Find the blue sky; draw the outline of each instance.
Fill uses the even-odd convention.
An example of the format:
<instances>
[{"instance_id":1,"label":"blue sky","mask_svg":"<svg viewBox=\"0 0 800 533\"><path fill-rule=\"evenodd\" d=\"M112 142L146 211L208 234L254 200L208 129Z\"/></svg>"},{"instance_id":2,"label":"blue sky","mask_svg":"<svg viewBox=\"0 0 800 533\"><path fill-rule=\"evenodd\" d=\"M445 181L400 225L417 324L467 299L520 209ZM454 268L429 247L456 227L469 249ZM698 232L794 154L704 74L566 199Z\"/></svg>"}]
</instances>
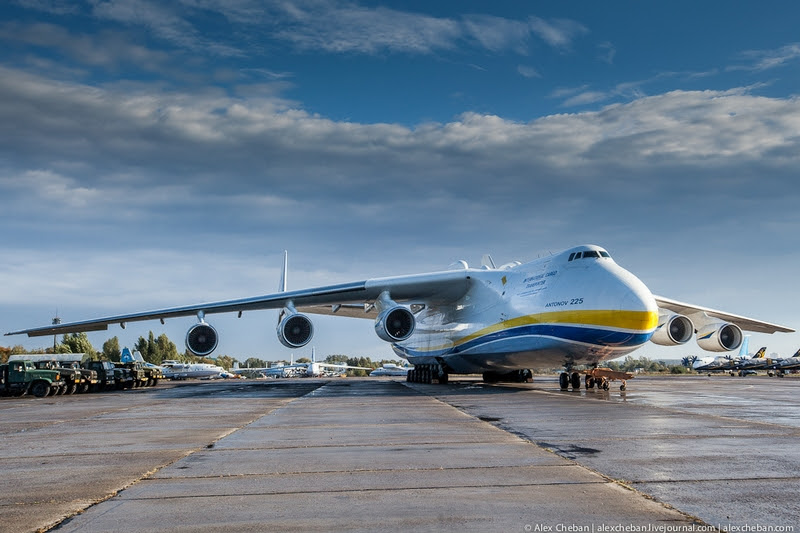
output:
<instances>
[{"instance_id":1,"label":"blue sky","mask_svg":"<svg viewBox=\"0 0 800 533\"><path fill-rule=\"evenodd\" d=\"M290 288L441 269L458 259L477 264L486 252L499 263L530 259L577 244L599 243L658 294L798 328L796 276L800 255L797 170L800 162L800 36L796 3L666 2L403 2L140 0L15 0L0 6L0 194L4 259L0 264L0 329L7 331L48 323L56 312L67 320L272 292L277 286L282 249L290 250ZM274 334L274 312L213 318L222 336L218 354L275 359L288 356ZM344 353L382 358L392 354L366 321L319 317L314 342L319 354ZM191 321L174 320L163 326L153 322L89 336L98 348L113 333L126 345L150 330L167 333L179 346ZM800 335L754 335L750 345L790 356L800 345ZM702 352L692 343L676 348L644 347L638 355L675 358ZM46 346L47 339L8 338L4 345Z\"/></svg>"}]
</instances>

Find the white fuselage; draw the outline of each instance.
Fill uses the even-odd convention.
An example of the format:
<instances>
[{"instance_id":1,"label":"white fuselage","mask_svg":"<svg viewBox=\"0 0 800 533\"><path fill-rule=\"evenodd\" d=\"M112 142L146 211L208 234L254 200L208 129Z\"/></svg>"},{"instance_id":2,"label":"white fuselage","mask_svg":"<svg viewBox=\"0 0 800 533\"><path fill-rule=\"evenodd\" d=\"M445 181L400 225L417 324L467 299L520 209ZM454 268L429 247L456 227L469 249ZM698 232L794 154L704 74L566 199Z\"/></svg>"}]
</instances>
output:
<instances>
[{"instance_id":1,"label":"white fuselage","mask_svg":"<svg viewBox=\"0 0 800 533\"><path fill-rule=\"evenodd\" d=\"M387 364L383 366L375 369L370 372L369 376L406 376L409 370L414 367L402 367L392 364Z\"/></svg>"},{"instance_id":2,"label":"white fuselage","mask_svg":"<svg viewBox=\"0 0 800 533\"><path fill-rule=\"evenodd\" d=\"M393 345L394 351L414 364L441 364L453 372L510 371L525 368L556 368L568 365L592 364L626 355L648 342L658 323L658 307L648 288L636 277L615 263L601 247L581 246L537 261L500 269L469 269L470 290L456 302L439 304L431 303L417 314L414 334L407 340ZM579 258L571 260L577 251L581 252Z\"/></svg>"},{"instance_id":3,"label":"white fuselage","mask_svg":"<svg viewBox=\"0 0 800 533\"><path fill-rule=\"evenodd\" d=\"M216 365L204 363L182 363L175 361L165 361L162 365L163 371L165 378L172 379L197 378L213 378L220 377L227 373L225 369Z\"/></svg>"}]
</instances>

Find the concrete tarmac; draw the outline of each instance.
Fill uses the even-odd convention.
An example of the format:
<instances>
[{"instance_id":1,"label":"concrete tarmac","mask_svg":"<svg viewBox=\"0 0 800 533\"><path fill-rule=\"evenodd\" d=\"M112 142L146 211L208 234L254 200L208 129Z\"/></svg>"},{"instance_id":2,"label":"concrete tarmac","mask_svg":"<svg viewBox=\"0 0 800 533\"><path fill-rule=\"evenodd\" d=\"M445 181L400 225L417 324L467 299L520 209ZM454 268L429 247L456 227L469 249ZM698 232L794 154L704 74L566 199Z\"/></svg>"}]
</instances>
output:
<instances>
[{"instance_id":1,"label":"concrete tarmac","mask_svg":"<svg viewBox=\"0 0 800 533\"><path fill-rule=\"evenodd\" d=\"M472 379L444 385L407 384L399 378L302 379L163 383L154 388L48 398L0 398L0 531L306 531L589 531L793 531L800 523L800 380L760 377L694 376L632 379L626 391L560 391L554 377L537 378L535 383L487 385Z\"/></svg>"}]
</instances>

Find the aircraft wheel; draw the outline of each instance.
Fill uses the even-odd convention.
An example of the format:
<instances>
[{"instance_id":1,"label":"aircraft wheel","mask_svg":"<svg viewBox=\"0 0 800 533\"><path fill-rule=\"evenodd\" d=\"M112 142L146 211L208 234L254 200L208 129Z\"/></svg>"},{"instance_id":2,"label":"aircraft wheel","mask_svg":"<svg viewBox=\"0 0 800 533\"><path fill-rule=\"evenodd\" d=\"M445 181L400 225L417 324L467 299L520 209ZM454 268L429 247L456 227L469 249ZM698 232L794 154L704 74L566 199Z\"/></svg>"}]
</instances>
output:
<instances>
[{"instance_id":1,"label":"aircraft wheel","mask_svg":"<svg viewBox=\"0 0 800 533\"><path fill-rule=\"evenodd\" d=\"M566 372L562 372L559 377L559 382L561 390L567 390L569 386L570 377L569 376Z\"/></svg>"},{"instance_id":2,"label":"aircraft wheel","mask_svg":"<svg viewBox=\"0 0 800 533\"><path fill-rule=\"evenodd\" d=\"M607 381L605 381L602 386L605 391L609 390L609 382Z\"/></svg>"},{"instance_id":3,"label":"aircraft wheel","mask_svg":"<svg viewBox=\"0 0 800 533\"><path fill-rule=\"evenodd\" d=\"M580 378L580 374L574 371L571 375L571 384L573 389L578 390L581 388Z\"/></svg>"},{"instance_id":4,"label":"aircraft wheel","mask_svg":"<svg viewBox=\"0 0 800 533\"><path fill-rule=\"evenodd\" d=\"M589 375L586 375L585 380L585 386L586 390L594 388L595 382L594 383L594 378Z\"/></svg>"},{"instance_id":5,"label":"aircraft wheel","mask_svg":"<svg viewBox=\"0 0 800 533\"><path fill-rule=\"evenodd\" d=\"M626 384L623 382L620 386L620 391L625 391L626 389Z\"/></svg>"},{"instance_id":6,"label":"aircraft wheel","mask_svg":"<svg viewBox=\"0 0 800 533\"><path fill-rule=\"evenodd\" d=\"M447 384L449 380L449 376L447 373L443 372L444 373L440 374L438 380L439 384Z\"/></svg>"}]
</instances>

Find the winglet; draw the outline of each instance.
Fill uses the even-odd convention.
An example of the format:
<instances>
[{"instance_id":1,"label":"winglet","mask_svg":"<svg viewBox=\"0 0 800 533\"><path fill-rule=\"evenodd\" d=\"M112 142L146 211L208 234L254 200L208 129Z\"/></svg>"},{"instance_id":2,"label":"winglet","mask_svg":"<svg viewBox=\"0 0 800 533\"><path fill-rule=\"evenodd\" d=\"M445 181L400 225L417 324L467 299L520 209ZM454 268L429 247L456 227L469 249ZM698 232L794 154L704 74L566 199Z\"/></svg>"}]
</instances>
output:
<instances>
[{"instance_id":1,"label":"winglet","mask_svg":"<svg viewBox=\"0 0 800 533\"><path fill-rule=\"evenodd\" d=\"M279 286L278 288L279 292L287 292L287 283L288 261L288 251L285 249L284 254L283 267L281 276Z\"/></svg>"}]
</instances>

